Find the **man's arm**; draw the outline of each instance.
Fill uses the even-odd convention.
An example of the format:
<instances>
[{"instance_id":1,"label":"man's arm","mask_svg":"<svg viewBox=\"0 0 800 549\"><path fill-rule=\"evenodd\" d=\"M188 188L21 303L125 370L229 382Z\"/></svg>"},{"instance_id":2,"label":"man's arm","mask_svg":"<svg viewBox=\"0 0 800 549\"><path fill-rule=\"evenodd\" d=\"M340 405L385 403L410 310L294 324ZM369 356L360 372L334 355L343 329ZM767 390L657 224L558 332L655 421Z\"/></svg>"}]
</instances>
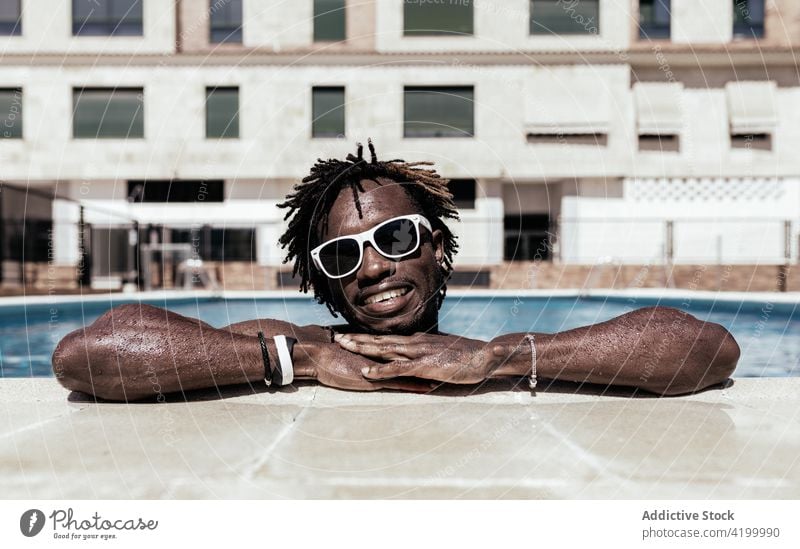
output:
<instances>
[{"instance_id":1,"label":"man's arm","mask_svg":"<svg viewBox=\"0 0 800 549\"><path fill-rule=\"evenodd\" d=\"M739 357L739 348L730 333L718 324L700 321L689 314L672 308L651 307L643 308L602 323L554 334L534 334L539 379L560 380L635 387L666 395L689 393L726 380L734 370ZM454 336L419 334L410 337L351 334L338 338L339 345L348 350L378 360L389 360L394 362L365 370L364 375L369 379L382 380L406 376L456 383L477 383L491 377L530 375L532 363L531 350L525 334L509 334L497 337L488 343Z\"/></svg>"},{"instance_id":2,"label":"man's arm","mask_svg":"<svg viewBox=\"0 0 800 549\"><path fill-rule=\"evenodd\" d=\"M676 309L661 307L650 307L637 310L605 322L555 334L539 334L535 336L538 378L637 387L659 394L672 395L693 392L728 379L733 372L740 356L739 347L730 333L719 324L701 321L689 314ZM523 334L509 334L494 339L490 344L501 347L492 353L503 357L493 375L529 375L531 371L531 353Z\"/></svg>"},{"instance_id":3,"label":"man's arm","mask_svg":"<svg viewBox=\"0 0 800 549\"><path fill-rule=\"evenodd\" d=\"M89 326L72 332L58 343L52 358L54 375L68 389L80 391L111 400L134 400L171 392L240 383L256 382L264 379L265 371L258 339L228 330L214 328L203 322L152 306L141 304L126 304L114 308L105 313Z\"/></svg>"},{"instance_id":4,"label":"man's arm","mask_svg":"<svg viewBox=\"0 0 800 549\"><path fill-rule=\"evenodd\" d=\"M355 357L331 341L331 332L319 326L300 327L284 321L266 319L243 322L223 328L215 328L201 321L159 308L141 304L127 304L109 310L89 326L72 332L59 342L52 359L54 374L64 387L111 400L126 401L154 397L167 393L243 383L264 383L265 369L257 333L264 331L271 363L279 361L271 336L282 334L298 339L292 354L295 377L299 379L315 379L323 384L343 389L362 390L394 389L421 392L431 389L428 383L411 380L391 380L377 384L362 378L361 369L377 363L365 357Z\"/></svg>"}]
</instances>

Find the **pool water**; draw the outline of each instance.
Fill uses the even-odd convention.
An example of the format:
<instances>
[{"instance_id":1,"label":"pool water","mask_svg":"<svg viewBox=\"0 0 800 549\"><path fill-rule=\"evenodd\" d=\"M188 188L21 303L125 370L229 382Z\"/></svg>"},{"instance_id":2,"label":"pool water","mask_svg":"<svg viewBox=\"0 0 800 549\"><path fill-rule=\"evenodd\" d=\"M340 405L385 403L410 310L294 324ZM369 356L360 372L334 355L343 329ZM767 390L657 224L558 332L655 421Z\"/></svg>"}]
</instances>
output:
<instances>
[{"instance_id":1,"label":"pool water","mask_svg":"<svg viewBox=\"0 0 800 549\"><path fill-rule=\"evenodd\" d=\"M614 297L508 297L448 296L440 314L440 328L446 332L487 340L499 334L514 332L557 332L603 321L638 308L658 304L683 309L701 319L720 323L733 333L743 352L734 377L763 377L800 376L800 303L776 303L755 300L737 301L684 298ZM0 377L52 376L50 361L53 350L64 335L93 321L110 307L130 301L110 297L102 301L78 301L70 303L0 306ZM326 308L308 298L262 299L231 298L175 299L143 302L167 308L181 314L199 318L216 327L254 318L277 318L300 325L342 322L331 317Z\"/></svg>"}]
</instances>

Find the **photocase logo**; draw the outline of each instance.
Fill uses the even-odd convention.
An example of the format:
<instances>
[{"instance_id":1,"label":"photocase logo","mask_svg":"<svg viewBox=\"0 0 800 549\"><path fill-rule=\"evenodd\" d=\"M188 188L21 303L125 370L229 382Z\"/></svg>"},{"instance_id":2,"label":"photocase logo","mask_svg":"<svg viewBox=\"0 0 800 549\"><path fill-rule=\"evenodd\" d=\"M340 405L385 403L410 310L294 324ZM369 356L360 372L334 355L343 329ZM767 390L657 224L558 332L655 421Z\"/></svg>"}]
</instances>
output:
<instances>
[{"instance_id":1,"label":"photocase logo","mask_svg":"<svg viewBox=\"0 0 800 549\"><path fill-rule=\"evenodd\" d=\"M40 533L45 524L45 516L43 512L37 509L30 509L23 513L20 519L20 530L23 535L27 537L33 537Z\"/></svg>"}]
</instances>

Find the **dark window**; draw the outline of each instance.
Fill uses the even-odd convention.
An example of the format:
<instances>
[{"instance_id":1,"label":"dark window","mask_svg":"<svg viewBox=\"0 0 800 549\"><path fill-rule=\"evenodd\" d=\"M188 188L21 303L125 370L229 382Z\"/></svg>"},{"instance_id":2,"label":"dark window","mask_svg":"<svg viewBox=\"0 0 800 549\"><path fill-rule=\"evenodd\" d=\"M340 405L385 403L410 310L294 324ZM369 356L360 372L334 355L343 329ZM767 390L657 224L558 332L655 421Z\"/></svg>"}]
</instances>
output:
<instances>
[{"instance_id":1,"label":"dark window","mask_svg":"<svg viewBox=\"0 0 800 549\"><path fill-rule=\"evenodd\" d=\"M732 0L734 15L733 33L735 37L746 38L760 38L764 36L764 0Z\"/></svg>"},{"instance_id":2,"label":"dark window","mask_svg":"<svg viewBox=\"0 0 800 549\"><path fill-rule=\"evenodd\" d=\"M650 39L665 39L670 38L671 26L671 15L670 6L671 0L640 0L639 21L639 34L641 38Z\"/></svg>"},{"instance_id":3,"label":"dark window","mask_svg":"<svg viewBox=\"0 0 800 549\"><path fill-rule=\"evenodd\" d=\"M474 179L450 179L448 185L448 189L453 195L453 199L456 205L460 209L475 209L476 193L476 183Z\"/></svg>"},{"instance_id":4,"label":"dark window","mask_svg":"<svg viewBox=\"0 0 800 549\"><path fill-rule=\"evenodd\" d=\"M7 88L5 89L0 89L0 137L5 138L22 138L22 89L18 88Z\"/></svg>"},{"instance_id":5,"label":"dark window","mask_svg":"<svg viewBox=\"0 0 800 549\"><path fill-rule=\"evenodd\" d=\"M206 138L239 138L239 89L235 87L206 88Z\"/></svg>"},{"instance_id":6,"label":"dark window","mask_svg":"<svg viewBox=\"0 0 800 549\"><path fill-rule=\"evenodd\" d=\"M530 0L530 34L536 35L567 34L599 34L599 0Z\"/></svg>"},{"instance_id":7,"label":"dark window","mask_svg":"<svg viewBox=\"0 0 800 549\"><path fill-rule=\"evenodd\" d=\"M438 137L474 137L474 92L473 87L406 87L404 91L404 137L411 138Z\"/></svg>"},{"instance_id":8,"label":"dark window","mask_svg":"<svg viewBox=\"0 0 800 549\"><path fill-rule=\"evenodd\" d=\"M2 236L3 244L2 248L6 259L14 261L46 262L53 259L47 256L51 251L50 242L53 225L52 220L25 219L27 220L2 220L3 225Z\"/></svg>"},{"instance_id":9,"label":"dark window","mask_svg":"<svg viewBox=\"0 0 800 549\"><path fill-rule=\"evenodd\" d=\"M203 180L199 181L187 180L153 180L143 181L129 180L128 185L128 201L133 202L163 202L176 203L199 202L224 202L224 180Z\"/></svg>"},{"instance_id":10,"label":"dark window","mask_svg":"<svg viewBox=\"0 0 800 549\"><path fill-rule=\"evenodd\" d=\"M346 37L345 0L314 0L314 41L343 41Z\"/></svg>"},{"instance_id":11,"label":"dark window","mask_svg":"<svg viewBox=\"0 0 800 549\"><path fill-rule=\"evenodd\" d=\"M735 149L740 149L761 150L768 151L772 150L772 136L768 133L753 133L749 134L732 134L730 138L731 140L731 147Z\"/></svg>"},{"instance_id":12,"label":"dark window","mask_svg":"<svg viewBox=\"0 0 800 549\"><path fill-rule=\"evenodd\" d=\"M527 143L532 144L574 145L600 146L603 147L607 146L608 140L608 133L582 133L578 134L572 133L528 133L526 136Z\"/></svg>"},{"instance_id":13,"label":"dark window","mask_svg":"<svg viewBox=\"0 0 800 549\"><path fill-rule=\"evenodd\" d=\"M313 87L312 92L312 137L319 138L342 137L345 133L345 87Z\"/></svg>"},{"instance_id":14,"label":"dark window","mask_svg":"<svg viewBox=\"0 0 800 549\"><path fill-rule=\"evenodd\" d=\"M22 31L21 12L21 0L2 0L0 3L0 35L21 35Z\"/></svg>"},{"instance_id":15,"label":"dark window","mask_svg":"<svg viewBox=\"0 0 800 549\"><path fill-rule=\"evenodd\" d=\"M199 253L201 259L205 261L254 261L256 257L255 250L255 230L248 228L214 228L210 226L206 226L190 229L171 229L171 243L190 243Z\"/></svg>"},{"instance_id":16,"label":"dark window","mask_svg":"<svg viewBox=\"0 0 800 549\"><path fill-rule=\"evenodd\" d=\"M78 138L144 138L144 115L143 88L83 88L73 90L73 137Z\"/></svg>"},{"instance_id":17,"label":"dark window","mask_svg":"<svg viewBox=\"0 0 800 549\"><path fill-rule=\"evenodd\" d=\"M638 145L639 151L680 152L680 136L678 135L640 134L638 138Z\"/></svg>"},{"instance_id":18,"label":"dark window","mask_svg":"<svg viewBox=\"0 0 800 549\"><path fill-rule=\"evenodd\" d=\"M404 32L405 36L424 35L473 35L473 0L447 0L439 2L433 2L429 0L404 0Z\"/></svg>"},{"instance_id":19,"label":"dark window","mask_svg":"<svg viewBox=\"0 0 800 549\"><path fill-rule=\"evenodd\" d=\"M73 0L72 4L73 26L73 35L78 36L143 36L142 0Z\"/></svg>"},{"instance_id":20,"label":"dark window","mask_svg":"<svg viewBox=\"0 0 800 549\"><path fill-rule=\"evenodd\" d=\"M477 288L486 288L490 287L491 277L491 271L462 271L458 270L451 273L450 277L447 282L448 286L452 287L456 286Z\"/></svg>"},{"instance_id":21,"label":"dark window","mask_svg":"<svg viewBox=\"0 0 800 549\"><path fill-rule=\"evenodd\" d=\"M210 28L210 43L242 43L242 0L209 0Z\"/></svg>"},{"instance_id":22,"label":"dark window","mask_svg":"<svg viewBox=\"0 0 800 549\"><path fill-rule=\"evenodd\" d=\"M504 217L504 230L505 240L504 259L510 261L541 260L551 259L551 247L549 225L550 220L548 214L511 214Z\"/></svg>"},{"instance_id":23,"label":"dark window","mask_svg":"<svg viewBox=\"0 0 800 549\"><path fill-rule=\"evenodd\" d=\"M101 277L120 276L130 280L135 277L136 265L136 246L131 243L133 231L132 227L98 227L92 226L90 235L91 255L92 253L91 270L92 276Z\"/></svg>"}]
</instances>

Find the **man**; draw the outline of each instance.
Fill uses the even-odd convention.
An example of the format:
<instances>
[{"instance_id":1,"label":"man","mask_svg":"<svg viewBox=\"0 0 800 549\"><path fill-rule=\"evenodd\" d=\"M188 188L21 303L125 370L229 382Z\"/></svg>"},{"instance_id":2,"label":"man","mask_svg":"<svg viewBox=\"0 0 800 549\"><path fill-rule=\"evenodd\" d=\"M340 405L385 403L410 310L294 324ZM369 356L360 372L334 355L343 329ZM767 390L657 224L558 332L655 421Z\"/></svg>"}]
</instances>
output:
<instances>
[{"instance_id":1,"label":"man","mask_svg":"<svg viewBox=\"0 0 800 549\"><path fill-rule=\"evenodd\" d=\"M295 379L312 379L329 386L354 390L394 389L421 392L430 390L433 382L476 384L493 377L512 376L545 379L636 387L664 395L688 393L725 381L734 370L740 351L732 336L720 325L700 321L685 312L659 307L641 309L603 323L555 334L507 334L486 342L438 332L438 317L457 244L443 219L459 217L445 180L423 162L378 161L371 141L369 161L363 158L363 146L344 160L320 160L280 207L288 208L289 227L279 241L287 250L304 292L313 287L315 298L348 322L332 328L313 325L300 327L277 319L252 320L217 329L197 320L151 306L130 304L111 309L86 328L68 334L59 344L53 356L54 373L65 387L113 400L135 400L171 392L241 383L263 382L268 369L288 360L285 345L282 356L274 336L285 335L297 340L290 354Z\"/></svg>"}]
</instances>

